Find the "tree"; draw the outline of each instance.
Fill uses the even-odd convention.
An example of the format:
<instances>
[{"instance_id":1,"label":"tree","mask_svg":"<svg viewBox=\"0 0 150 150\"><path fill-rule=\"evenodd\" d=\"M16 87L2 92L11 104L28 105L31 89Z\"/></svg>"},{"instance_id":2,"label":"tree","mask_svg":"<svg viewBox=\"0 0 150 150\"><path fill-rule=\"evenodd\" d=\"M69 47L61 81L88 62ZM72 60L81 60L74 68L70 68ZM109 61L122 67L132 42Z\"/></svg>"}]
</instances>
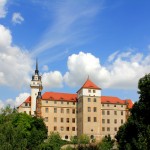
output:
<instances>
[{"instance_id":1,"label":"tree","mask_svg":"<svg viewBox=\"0 0 150 150\"><path fill-rule=\"evenodd\" d=\"M124 149L131 150L129 149L144 150L149 150L150 148L150 107L150 74L146 75L142 78L139 81L138 86L139 90L138 93L140 94L139 99L139 101L134 104L130 112L131 114L126 123L122 126L120 128L116 136L116 137L119 147L120 150Z\"/></svg>"},{"instance_id":2,"label":"tree","mask_svg":"<svg viewBox=\"0 0 150 150\"><path fill-rule=\"evenodd\" d=\"M51 132L48 138L45 142L45 144L42 144L42 147L45 147L42 149L47 150L51 149L50 150L52 149L53 150L60 150L60 148L64 145L68 143L67 141L62 140L60 134L57 132Z\"/></svg>"},{"instance_id":3,"label":"tree","mask_svg":"<svg viewBox=\"0 0 150 150\"><path fill-rule=\"evenodd\" d=\"M77 136L71 136L70 140L73 145L74 143L74 147L75 149L75 145L78 144L78 140Z\"/></svg>"},{"instance_id":4,"label":"tree","mask_svg":"<svg viewBox=\"0 0 150 150\"><path fill-rule=\"evenodd\" d=\"M90 139L88 135L84 134L82 134L79 138L79 142L80 144L84 144L86 147L86 143L87 145L90 141Z\"/></svg>"},{"instance_id":5,"label":"tree","mask_svg":"<svg viewBox=\"0 0 150 150\"><path fill-rule=\"evenodd\" d=\"M34 117L28 115L23 113L19 113L15 111L8 106L6 108L1 110L0 117L0 149L7 150L7 149L12 150L17 150L21 149L24 150L26 149L31 150L36 149L36 147L44 141L47 137L47 130L45 125L42 119Z\"/></svg>"},{"instance_id":6,"label":"tree","mask_svg":"<svg viewBox=\"0 0 150 150\"><path fill-rule=\"evenodd\" d=\"M98 145L99 150L109 150L113 148L115 140L111 139L111 137L109 134L107 137L106 135Z\"/></svg>"}]
</instances>

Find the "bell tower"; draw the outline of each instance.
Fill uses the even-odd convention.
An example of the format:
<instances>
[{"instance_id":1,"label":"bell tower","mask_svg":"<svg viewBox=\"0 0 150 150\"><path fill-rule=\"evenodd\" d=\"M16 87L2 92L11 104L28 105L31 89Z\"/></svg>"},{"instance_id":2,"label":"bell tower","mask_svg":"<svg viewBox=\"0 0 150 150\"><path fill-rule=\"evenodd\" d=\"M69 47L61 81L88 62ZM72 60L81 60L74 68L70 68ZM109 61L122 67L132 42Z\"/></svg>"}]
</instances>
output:
<instances>
[{"instance_id":1,"label":"bell tower","mask_svg":"<svg viewBox=\"0 0 150 150\"><path fill-rule=\"evenodd\" d=\"M38 91L39 93L43 88L42 84L41 77L39 74L38 66L38 62L36 59L36 67L34 75L33 74L32 79L30 83L31 93L31 115L35 115L36 107L36 99L38 95Z\"/></svg>"}]
</instances>

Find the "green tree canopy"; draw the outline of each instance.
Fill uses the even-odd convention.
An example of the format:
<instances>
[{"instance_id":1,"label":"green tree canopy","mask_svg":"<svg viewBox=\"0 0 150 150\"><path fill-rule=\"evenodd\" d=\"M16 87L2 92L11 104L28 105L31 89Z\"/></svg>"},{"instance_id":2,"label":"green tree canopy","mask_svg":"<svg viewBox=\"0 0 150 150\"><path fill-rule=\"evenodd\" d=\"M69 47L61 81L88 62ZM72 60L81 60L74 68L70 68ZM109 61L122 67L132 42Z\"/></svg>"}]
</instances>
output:
<instances>
[{"instance_id":1,"label":"green tree canopy","mask_svg":"<svg viewBox=\"0 0 150 150\"><path fill-rule=\"evenodd\" d=\"M47 130L45 125L42 119L34 117L31 116L23 113L19 113L8 106L6 108L1 110L0 117L0 150L18 150L23 149L21 150L28 149L30 150L35 148L44 141L47 137Z\"/></svg>"},{"instance_id":2,"label":"green tree canopy","mask_svg":"<svg viewBox=\"0 0 150 150\"><path fill-rule=\"evenodd\" d=\"M123 149L132 150L132 149L139 150L149 150L150 148L150 74L149 74L147 75L146 75L142 78L139 81L138 86L139 90L138 93L140 94L139 99L139 101L134 104L133 107L130 112L131 112L131 114L126 123L122 126L120 128L116 136L117 141L119 145L119 149Z\"/></svg>"}]
</instances>

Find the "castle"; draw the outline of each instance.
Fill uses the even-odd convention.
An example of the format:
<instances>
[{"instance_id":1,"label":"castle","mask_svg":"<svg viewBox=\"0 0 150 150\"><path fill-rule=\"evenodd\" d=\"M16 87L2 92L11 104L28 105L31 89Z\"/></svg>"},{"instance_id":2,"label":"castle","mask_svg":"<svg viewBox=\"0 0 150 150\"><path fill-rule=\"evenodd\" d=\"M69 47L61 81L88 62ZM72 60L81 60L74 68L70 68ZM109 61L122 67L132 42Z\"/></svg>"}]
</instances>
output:
<instances>
[{"instance_id":1,"label":"castle","mask_svg":"<svg viewBox=\"0 0 150 150\"><path fill-rule=\"evenodd\" d=\"M49 133L53 131L59 132L62 138L62 139L69 140L71 136L79 136L82 134L87 134L91 139L95 138L96 140L100 140L104 136L109 134L113 138L121 125L126 122L129 115L129 109L132 108L133 103L130 99L122 100L120 98L112 96L101 96L101 88L99 87L88 78L78 91L74 94L69 93L47 92L40 94L43 88L42 83L42 79L39 73L38 67L38 63L36 61L36 69L31 81L30 85L31 91L31 95L18 107L18 111L26 113L35 116L43 118Z\"/></svg>"}]
</instances>

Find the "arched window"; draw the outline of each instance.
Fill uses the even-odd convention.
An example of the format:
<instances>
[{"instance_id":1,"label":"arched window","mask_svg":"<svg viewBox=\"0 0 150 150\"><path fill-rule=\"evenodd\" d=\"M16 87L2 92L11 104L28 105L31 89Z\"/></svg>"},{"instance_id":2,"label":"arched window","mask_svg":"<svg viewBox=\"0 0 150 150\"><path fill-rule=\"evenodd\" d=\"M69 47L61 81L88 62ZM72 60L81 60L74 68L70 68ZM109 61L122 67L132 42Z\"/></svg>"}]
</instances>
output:
<instances>
[{"instance_id":1,"label":"arched window","mask_svg":"<svg viewBox=\"0 0 150 150\"><path fill-rule=\"evenodd\" d=\"M66 134L65 139L68 139L68 136Z\"/></svg>"}]
</instances>

